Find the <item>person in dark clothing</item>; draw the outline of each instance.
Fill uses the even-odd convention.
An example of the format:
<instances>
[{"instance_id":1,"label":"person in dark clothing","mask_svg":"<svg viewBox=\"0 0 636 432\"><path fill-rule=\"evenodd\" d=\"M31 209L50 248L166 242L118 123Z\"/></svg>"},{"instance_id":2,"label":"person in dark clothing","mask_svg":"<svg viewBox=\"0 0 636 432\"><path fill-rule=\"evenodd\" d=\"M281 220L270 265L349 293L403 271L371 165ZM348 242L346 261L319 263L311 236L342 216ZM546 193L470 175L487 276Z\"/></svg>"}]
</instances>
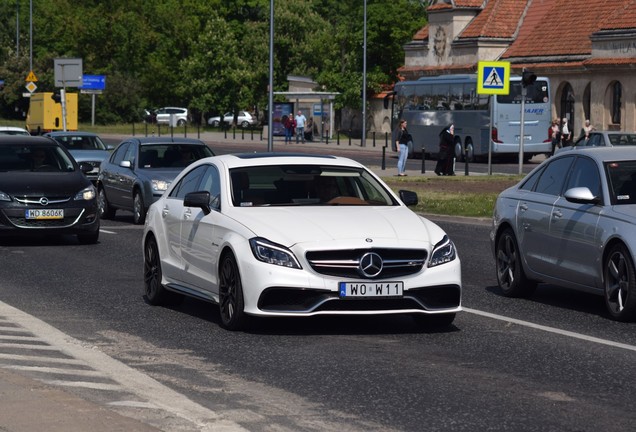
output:
<instances>
[{"instance_id":1,"label":"person in dark clothing","mask_svg":"<svg viewBox=\"0 0 636 432\"><path fill-rule=\"evenodd\" d=\"M438 159L434 172L438 175L449 175L451 176L455 175L454 170L454 149L455 145L454 140L454 125L452 124L443 129L439 135L440 137Z\"/></svg>"}]
</instances>

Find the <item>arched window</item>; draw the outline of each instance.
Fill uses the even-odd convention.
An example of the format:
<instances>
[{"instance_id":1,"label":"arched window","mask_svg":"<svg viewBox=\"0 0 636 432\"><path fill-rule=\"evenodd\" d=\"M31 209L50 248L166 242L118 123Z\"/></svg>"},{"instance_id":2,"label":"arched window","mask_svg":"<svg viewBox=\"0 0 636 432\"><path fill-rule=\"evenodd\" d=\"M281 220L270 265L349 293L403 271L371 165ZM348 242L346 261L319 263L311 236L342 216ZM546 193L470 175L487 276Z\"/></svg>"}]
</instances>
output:
<instances>
[{"instance_id":1,"label":"arched window","mask_svg":"<svg viewBox=\"0 0 636 432\"><path fill-rule=\"evenodd\" d=\"M568 118L570 131L575 131L574 116L574 101L575 103L574 93L572 87L568 82L563 85L561 96L561 104L560 108L559 113L560 118Z\"/></svg>"},{"instance_id":2,"label":"arched window","mask_svg":"<svg viewBox=\"0 0 636 432\"><path fill-rule=\"evenodd\" d=\"M589 82L584 91L583 97L583 101L584 119L587 120L592 120L591 117L591 85Z\"/></svg>"},{"instance_id":3,"label":"arched window","mask_svg":"<svg viewBox=\"0 0 636 432\"><path fill-rule=\"evenodd\" d=\"M619 125L621 124L621 109L622 101L621 103L622 95L622 85L617 80L612 86L611 114L612 123Z\"/></svg>"}]
</instances>

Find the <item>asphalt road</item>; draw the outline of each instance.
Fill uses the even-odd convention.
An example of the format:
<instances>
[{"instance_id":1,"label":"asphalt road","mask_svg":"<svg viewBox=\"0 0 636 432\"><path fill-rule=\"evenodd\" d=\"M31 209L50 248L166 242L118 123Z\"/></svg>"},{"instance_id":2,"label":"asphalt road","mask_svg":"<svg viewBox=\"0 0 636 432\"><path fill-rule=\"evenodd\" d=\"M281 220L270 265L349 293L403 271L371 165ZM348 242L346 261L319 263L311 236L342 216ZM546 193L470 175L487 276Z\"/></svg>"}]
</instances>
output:
<instances>
[{"instance_id":1,"label":"asphalt road","mask_svg":"<svg viewBox=\"0 0 636 432\"><path fill-rule=\"evenodd\" d=\"M142 227L131 225L131 215L122 211L115 221L103 221L99 245L79 246L72 237L53 241L0 240L0 300L38 318L78 341L81 348L104 353L164 386L153 393L172 392L166 400L181 395L237 426L226 430L361 431L633 431L636 416L632 401L636 400L636 335L633 324L614 323L606 316L602 298L549 286L540 286L532 299L524 300L503 298L497 289L488 239L488 227L442 219L438 221L456 243L461 257L464 287L463 310L448 331L420 331L408 317L325 318L260 320L254 329L240 334L221 330L215 306L189 299L176 309L148 306L142 296ZM129 400L129 396L115 395L112 389L76 387L72 391L113 409L114 401ZM169 415L152 420L164 430L207 430L199 418L189 426L175 427ZM16 347L6 347L0 342L0 363L5 367L15 361L5 354ZM39 371L37 379L54 379L45 371ZM139 415L139 410L127 410L128 415ZM56 380L77 380L54 375Z\"/></svg>"}]
</instances>

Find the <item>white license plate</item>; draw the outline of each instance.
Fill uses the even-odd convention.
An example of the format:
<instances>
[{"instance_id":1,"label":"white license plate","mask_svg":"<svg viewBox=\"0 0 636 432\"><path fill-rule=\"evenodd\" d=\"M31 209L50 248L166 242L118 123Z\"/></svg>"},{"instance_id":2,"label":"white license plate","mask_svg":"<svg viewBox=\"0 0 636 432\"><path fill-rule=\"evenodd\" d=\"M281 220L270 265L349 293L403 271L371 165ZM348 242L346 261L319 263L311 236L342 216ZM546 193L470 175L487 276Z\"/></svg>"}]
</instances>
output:
<instances>
[{"instance_id":1,"label":"white license plate","mask_svg":"<svg viewBox=\"0 0 636 432\"><path fill-rule=\"evenodd\" d=\"M38 220L51 219L64 219L64 209L27 209L25 215L26 219L34 219Z\"/></svg>"},{"instance_id":2,"label":"white license plate","mask_svg":"<svg viewBox=\"0 0 636 432\"><path fill-rule=\"evenodd\" d=\"M339 282L339 294L341 298L354 297L354 298L367 297L401 297L403 294L403 282L365 282Z\"/></svg>"}]
</instances>

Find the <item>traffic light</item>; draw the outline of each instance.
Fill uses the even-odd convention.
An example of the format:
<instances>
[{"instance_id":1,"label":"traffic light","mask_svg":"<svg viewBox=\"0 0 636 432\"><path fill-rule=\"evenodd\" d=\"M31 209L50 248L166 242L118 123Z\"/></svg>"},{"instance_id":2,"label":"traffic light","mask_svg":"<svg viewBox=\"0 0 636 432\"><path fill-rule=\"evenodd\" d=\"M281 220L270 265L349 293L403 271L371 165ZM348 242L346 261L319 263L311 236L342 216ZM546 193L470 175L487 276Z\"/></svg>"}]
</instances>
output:
<instances>
[{"instance_id":1,"label":"traffic light","mask_svg":"<svg viewBox=\"0 0 636 432\"><path fill-rule=\"evenodd\" d=\"M537 77L535 74L530 71L523 70L522 75L522 83L523 87L526 87L533 84L536 81Z\"/></svg>"},{"instance_id":2,"label":"traffic light","mask_svg":"<svg viewBox=\"0 0 636 432\"><path fill-rule=\"evenodd\" d=\"M51 96L55 103L61 103L61 95L57 93L53 93Z\"/></svg>"}]
</instances>

